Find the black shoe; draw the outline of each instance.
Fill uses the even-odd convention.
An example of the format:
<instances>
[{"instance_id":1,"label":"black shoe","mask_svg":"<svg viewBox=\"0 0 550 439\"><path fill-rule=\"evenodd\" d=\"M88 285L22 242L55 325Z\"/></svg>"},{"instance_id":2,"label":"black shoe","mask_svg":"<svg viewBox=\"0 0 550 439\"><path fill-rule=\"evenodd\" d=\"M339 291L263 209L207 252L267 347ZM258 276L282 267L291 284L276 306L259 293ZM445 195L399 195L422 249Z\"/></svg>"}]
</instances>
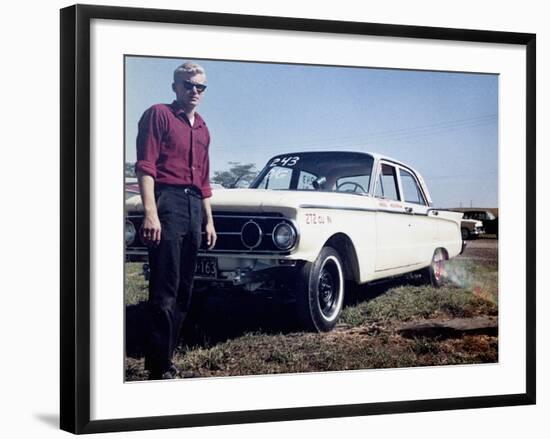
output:
<instances>
[{"instance_id":1,"label":"black shoe","mask_svg":"<svg viewBox=\"0 0 550 439\"><path fill-rule=\"evenodd\" d=\"M175 378L175 374L174 376L171 371L167 371L163 373L153 372L150 373L148 379L151 380L170 380Z\"/></svg>"},{"instance_id":2,"label":"black shoe","mask_svg":"<svg viewBox=\"0 0 550 439\"><path fill-rule=\"evenodd\" d=\"M172 363L168 370L173 376L175 378L179 376L180 374L180 370Z\"/></svg>"},{"instance_id":3,"label":"black shoe","mask_svg":"<svg viewBox=\"0 0 550 439\"><path fill-rule=\"evenodd\" d=\"M170 371L166 371L161 375L160 379L165 380L169 380L174 379L177 377Z\"/></svg>"},{"instance_id":4,"label":"black shoe","mask_svg":"<svg viewBox=\"0 0 550 439\"><path fill-rule=\"evenodd\" d=\"M149 376L149 380L165 380L176 379L180 373L180 372L174 364L171 364L171 365L167 371L163 372L150 372Z\"/></svg>"}]
</instances>

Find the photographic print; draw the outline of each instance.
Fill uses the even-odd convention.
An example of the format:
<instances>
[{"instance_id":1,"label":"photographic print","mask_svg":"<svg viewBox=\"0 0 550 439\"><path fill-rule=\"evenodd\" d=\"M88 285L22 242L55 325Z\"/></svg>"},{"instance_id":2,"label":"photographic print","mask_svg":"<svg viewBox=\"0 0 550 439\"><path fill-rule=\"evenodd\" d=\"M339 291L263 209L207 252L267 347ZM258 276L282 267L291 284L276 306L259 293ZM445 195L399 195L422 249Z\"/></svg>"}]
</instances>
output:
<instances>
[{"instance_id":1,"label":"photographic print","mask_svg":"<svg viewBox=\"0 0 550 439\"><path fill-rule=\"evenodd\" d=\"M498 109L499 78L497 74L278 63L127 55L125 61L125 231L126 381L345 371L370 369L498 363ZM138 180L139 175L155 182L146 211ZM208 198L216 240L210 249L203 200ZM192 225L197 220L201 242L194 250ZM148 223L158 222L157 237L148 238ZM165 357L163 367L147 365L161 355ZM184 222L176 235L173 227L179 221Z\"/></svg>"},{"instance_id":2,"label":"photographic print","mask_svg":"<svg viewBox=\"0 0 550 439\"><path fill-rule=\"evenodd\" d=\"M535 34L212 13L77 5L61 10L61 429L77 433L104 432L535 404Z\"/></svg>"}]
</instances>

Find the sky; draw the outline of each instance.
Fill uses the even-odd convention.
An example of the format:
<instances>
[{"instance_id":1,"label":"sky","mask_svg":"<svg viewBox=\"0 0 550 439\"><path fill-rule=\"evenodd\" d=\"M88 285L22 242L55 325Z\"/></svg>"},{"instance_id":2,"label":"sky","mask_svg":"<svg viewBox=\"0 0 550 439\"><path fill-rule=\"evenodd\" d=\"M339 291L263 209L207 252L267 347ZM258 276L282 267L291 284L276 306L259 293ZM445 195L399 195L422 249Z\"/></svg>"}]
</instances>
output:
<instances>
[{"instance_id":1,"label":"sky","mask_svg":"<svg viewBox=\"0 0 550 439\"><path fill-rule=\"evenodd\" d=\"M228 162L254 163L259 171L272 156L282 153L319 150L376 152L404 162L419 171L425 179L435 206L442 207L498 207L498 75L450 72L438 72L340 66L322 66L195 59L206 70L208 87L198 111L207 123L211 136L210 152L211 174L228 169ZM126 56L125 81L125 144L126 162L136 162L135 142L138 120L146 109L157 103L171 103L175 96L171 88L173 71L187 59Z\"/></svg>"}]
</instances>

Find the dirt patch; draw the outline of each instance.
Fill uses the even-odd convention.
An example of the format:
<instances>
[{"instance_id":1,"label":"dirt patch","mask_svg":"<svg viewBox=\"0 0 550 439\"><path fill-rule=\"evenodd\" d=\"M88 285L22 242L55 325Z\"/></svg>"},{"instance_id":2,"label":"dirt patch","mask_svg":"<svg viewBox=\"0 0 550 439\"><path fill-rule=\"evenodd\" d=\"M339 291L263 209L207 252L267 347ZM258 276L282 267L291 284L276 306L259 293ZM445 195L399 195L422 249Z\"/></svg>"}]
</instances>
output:
<instances>
[{"instance_id":1,"label":"dirt patch","mask_svg":"<svg viewBox=\"0 0 550 439\"><path fill-rule=\"evenodd\" d=\"M482 238L473 240L467 241L467 245L465 250L462 255L458 256L457 259L480 260L493 266L498 267L498 240L494 239L484 239Z\"/></svg>"},{"instance_id":2,"label":"dirt patch","mask_svg":"<svg viewBox=\"0 0 550 439\"><path fill-rule=\"evenodd\" d=\"M398 333L403 336L410 338L421 336L440 337L460 337L464 335L484 334L495 335L498 333L498 322L495 317L484 316L480 317L451 319L436 319L420 321L405 324L398 328Z\"/></svg>"}]
</instances>

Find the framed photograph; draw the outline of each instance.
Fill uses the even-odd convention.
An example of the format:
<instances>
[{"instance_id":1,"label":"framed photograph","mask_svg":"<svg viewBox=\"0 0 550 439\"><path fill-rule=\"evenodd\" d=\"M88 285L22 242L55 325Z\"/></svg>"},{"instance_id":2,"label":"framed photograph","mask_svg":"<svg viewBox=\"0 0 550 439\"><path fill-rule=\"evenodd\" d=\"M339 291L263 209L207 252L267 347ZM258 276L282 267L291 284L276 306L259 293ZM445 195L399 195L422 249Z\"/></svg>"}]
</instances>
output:
<instances>
[{"instance_id":1,"label":"framed photograph","mask_svg":"<svg viewBox=\"0 0 550 439\"><path fill-rule=\"evenodd\" d=\"M61 10L61 428L74 434L535 404L535 85L535 34L212 13L77 5Z\"/></svg>"}]
</instances>

